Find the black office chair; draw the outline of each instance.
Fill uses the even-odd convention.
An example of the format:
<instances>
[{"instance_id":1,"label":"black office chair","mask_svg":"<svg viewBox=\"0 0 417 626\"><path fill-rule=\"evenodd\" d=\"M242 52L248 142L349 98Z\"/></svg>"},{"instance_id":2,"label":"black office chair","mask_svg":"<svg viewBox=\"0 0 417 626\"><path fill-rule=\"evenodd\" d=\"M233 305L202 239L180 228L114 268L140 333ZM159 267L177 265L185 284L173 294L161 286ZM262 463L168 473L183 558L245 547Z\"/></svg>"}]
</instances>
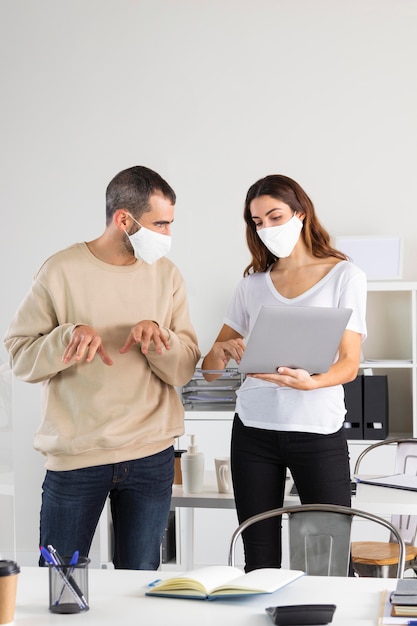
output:
<instances>
[{"instance_id":1,"label":"black office chair","mask_svg":"<svg viewBox=\"0 0 417 626\"><path fill-rule=\"evenodd\" d=\"M343 506L333 505L308 504L288 506L267 511L253 516L241 523L233 533L230 545L228 563L233 566L235 562L235 549L237 540L250 525L277 516L288 515L289 527L289 540L290 568L304 571L307 575L334 576L347 576L349 570L351 545L350 540L352 519L356 516L384 526L396 537L398 551L397 578L402 578L404 574L405 554L405 544L399 532L389 521L367 512Z\"/></svg>"}]
</instances>

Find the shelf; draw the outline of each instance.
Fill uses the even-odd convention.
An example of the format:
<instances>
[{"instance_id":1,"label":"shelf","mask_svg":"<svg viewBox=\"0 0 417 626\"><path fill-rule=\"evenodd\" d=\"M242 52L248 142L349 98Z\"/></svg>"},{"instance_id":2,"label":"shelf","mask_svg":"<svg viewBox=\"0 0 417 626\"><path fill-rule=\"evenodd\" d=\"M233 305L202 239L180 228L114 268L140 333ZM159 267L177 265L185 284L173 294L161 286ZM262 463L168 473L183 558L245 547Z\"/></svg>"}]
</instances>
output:
<instances>
[{"instance_id":1,"label":"shelf","mask_svg":"<svg viewBox=\"0 0 417 626\"><path fill-rule=\"evenodd\" d=\"M384 360L380 359L373 360L367 360L360 363L360 368L363 369L392 369L400 368L409 369L414 367L411 359L388 359Z\"/></svg>"},{"instance_id":2,"label":"shelf","mask_svg":"<svg viewBox=\"0 0 417 626\"><path fill-rule=\"evenodd\" d=\"M389 398L389 430L407 432L417 437L417 282L392 281L369 281L368 286L367 321L368 336L363 348L364 356L360 366L361 370L374 370L375 374L384 374L388 376Z\"/></svg>"},{"instance_id":3,"label":"shelf","mask_svg":"<svg viewBox=\"0 0 417 626\"><path fill-rule=\"evenodd\" d=\"M412 291L417 289L417 282L407 281L369 281L367 285L368 292L377 291L382 291L386 292L395 291Z\"/></svg>"}]
</instances>

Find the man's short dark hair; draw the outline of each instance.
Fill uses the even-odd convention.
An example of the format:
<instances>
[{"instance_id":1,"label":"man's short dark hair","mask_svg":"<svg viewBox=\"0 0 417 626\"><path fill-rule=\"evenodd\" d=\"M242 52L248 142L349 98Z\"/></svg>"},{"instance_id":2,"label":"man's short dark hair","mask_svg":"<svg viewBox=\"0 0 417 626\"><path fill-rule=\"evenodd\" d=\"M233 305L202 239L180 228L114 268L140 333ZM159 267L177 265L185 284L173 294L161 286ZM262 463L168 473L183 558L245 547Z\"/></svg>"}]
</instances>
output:
<instances>
[{"instance_id":1,"label":"man's short dark hair","mask_svg":"<svg viewBox=\"0 0 417 626\"><path fill-rule=\"evenodd\" d=\"M149 201L150 196L156 192L160 192L175 205L176 199L175 193L168 183L156 172L144 166L134 166L118 173L110 182L107 187L106 194L106 225L110 224L114 214L117 210L122 208L128 210L136 218L140 217L143 213L150 210Z\"/></svg>"}]
</instances>

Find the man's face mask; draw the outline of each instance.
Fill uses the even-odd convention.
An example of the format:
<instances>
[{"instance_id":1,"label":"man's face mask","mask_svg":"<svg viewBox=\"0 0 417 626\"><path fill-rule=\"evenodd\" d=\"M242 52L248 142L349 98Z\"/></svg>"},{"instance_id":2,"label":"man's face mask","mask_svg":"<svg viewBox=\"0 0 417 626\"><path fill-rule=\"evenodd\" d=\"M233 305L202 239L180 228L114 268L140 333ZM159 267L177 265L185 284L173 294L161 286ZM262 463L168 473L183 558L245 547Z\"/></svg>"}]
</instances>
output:
<instances>
[{"instance_id":1,"label":"man's face mask","mask_svg":"<svg viewBox=\"0 0 417 626\"><path fill-rule=\"evenodd\" d=\"M135 257L140 260L142 260L149 264L152 264L170 252L171 244L171 236L156 232L140 225L138 221L130 215L130 216L140 227L136 233L130 235L125 231L133 248Z\"/></svg>"}]
</instances>

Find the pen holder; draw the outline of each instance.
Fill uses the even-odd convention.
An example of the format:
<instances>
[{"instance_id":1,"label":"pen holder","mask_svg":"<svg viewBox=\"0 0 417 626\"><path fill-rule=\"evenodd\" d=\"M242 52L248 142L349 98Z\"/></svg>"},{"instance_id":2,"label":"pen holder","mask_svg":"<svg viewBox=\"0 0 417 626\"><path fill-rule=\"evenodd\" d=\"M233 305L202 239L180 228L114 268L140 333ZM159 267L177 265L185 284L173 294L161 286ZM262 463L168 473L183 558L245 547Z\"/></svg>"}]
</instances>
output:
<instances>
[{"instance_id":1,"label":"pen holder","mask_svg":"<svg viewBox=\"0 0 417 626\"><path fill-rule=\"evenodd\" d=\"M54 613L64 614L85 612L89 609L88 600L88 566L91 560L86 557L79 557L76 565L70 565L71 557L62 557L63 564L56 565L48 563L49 573L49 610Z\"/></svg>"}]
</instances>

